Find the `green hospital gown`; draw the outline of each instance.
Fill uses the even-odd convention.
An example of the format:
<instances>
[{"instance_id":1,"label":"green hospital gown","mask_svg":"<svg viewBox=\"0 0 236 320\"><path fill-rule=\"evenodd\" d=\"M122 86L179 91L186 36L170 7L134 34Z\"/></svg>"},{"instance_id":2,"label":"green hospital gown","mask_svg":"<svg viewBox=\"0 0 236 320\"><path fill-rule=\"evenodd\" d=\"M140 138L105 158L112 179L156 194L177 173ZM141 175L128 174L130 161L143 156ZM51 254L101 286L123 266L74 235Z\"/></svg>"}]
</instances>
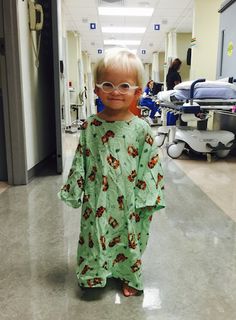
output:
<instances>
[{"instance_id":1,"label":"green hospital gown","mask_svg":"<svg viewBox=\"0 0 236 320\"><path fill-rule=\"evenodd\" d=\"M115 277L127 282L130 286L139 290L143 288L141 276L142 263L141 256L147 244L152 213L164 207L163 190L163 173L158 154L158 148L155 143L151 129L145 121L135 116L129 121L106 121L101 119L96 115L92 115L84 122L79 141L67 181L59 193L59 197L67 204L75 208L82 206L81 227L77 255L77 276L80 285L86 287L105 287L107 277Z\"/></svg>"}]
</instances>

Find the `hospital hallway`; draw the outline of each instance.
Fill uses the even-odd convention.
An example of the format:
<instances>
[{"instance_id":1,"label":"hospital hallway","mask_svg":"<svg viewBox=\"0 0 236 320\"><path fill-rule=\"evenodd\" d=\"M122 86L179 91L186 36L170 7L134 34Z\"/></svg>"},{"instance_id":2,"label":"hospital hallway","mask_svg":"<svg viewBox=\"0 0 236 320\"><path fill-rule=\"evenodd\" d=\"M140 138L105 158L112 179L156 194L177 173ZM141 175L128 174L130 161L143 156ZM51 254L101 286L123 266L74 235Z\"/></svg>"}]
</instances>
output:
<instances>
[{"instance_id":1,"label":"hospital hallway","mask_svg":"<svg viewBox=\"0 0 236 320\"><path fill-rule=\"evenodd\" d=\"M66 155L66 166L63 175L51 175L49 171L32 180L27 186L10 186L0 194L0 243L1 249L0 282L1 320L21 319L26 320L106 319L165 320L236 320L236 198L234 194L236 187L235 157L230 156L223 160L215 160L210 163L203 158L173 160L165 154L165 150L161 151L165 176L166 209L155 215L153 220L148 247L143 257L144 295L136 297L124 297L117 282L111 279L106 288L82 291L78 288L75 273L77 244L80 218L78 210L67 207L57 197L57 192L64 181L71 163L75 147L78 141L78 134L64 134L64 147Z\"/></svg>"}]
</instances>

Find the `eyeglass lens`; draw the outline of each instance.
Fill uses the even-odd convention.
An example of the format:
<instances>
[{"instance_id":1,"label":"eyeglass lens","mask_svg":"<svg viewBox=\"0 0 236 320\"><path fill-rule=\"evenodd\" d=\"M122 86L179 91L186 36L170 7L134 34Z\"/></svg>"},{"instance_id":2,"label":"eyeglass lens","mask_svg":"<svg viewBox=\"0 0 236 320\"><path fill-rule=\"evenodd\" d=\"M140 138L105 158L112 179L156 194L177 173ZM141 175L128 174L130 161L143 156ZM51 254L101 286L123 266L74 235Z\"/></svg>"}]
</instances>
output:
<instances>
[{"instance_id":1,"label":"eyeglass lens","mask_svg":"<svg viewBox=\"0 0 236 320\"><path fill-rule=\"evenodd\" d=\"M116 89L121 93L126 93L130 90L131 86L127 83L122 83L117 86L115 86L111 83L109 82L105 82L102 84L102 88L104 91L105 92L109 93Z\"/></svg>"}]
</instances>

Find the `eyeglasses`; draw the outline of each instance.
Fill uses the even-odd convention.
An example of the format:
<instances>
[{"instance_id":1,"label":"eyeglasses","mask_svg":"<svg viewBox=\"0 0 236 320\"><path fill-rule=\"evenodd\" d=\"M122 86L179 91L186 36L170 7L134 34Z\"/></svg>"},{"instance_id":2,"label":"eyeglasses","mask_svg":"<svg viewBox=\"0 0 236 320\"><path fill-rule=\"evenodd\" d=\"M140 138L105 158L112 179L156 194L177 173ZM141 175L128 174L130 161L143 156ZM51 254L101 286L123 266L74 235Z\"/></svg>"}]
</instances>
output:
<instances>
[{"instance_id":1,"label":"eyeglasses","mask_svg":"<svg viewBox=\"0 0 236 320\"><path fill-rule=\"evenodd\" d=\"M128 83L121 83L116 86L113 85L115 84L105 81L107 82L103 82L100 84L96 84L97 87L102 89L104 93L110 93L114 91L114 90L118 90L120 94L126 94L131 90L133 90L138 88L138 86L132 86Z\"/></svg>"}]
</instances>

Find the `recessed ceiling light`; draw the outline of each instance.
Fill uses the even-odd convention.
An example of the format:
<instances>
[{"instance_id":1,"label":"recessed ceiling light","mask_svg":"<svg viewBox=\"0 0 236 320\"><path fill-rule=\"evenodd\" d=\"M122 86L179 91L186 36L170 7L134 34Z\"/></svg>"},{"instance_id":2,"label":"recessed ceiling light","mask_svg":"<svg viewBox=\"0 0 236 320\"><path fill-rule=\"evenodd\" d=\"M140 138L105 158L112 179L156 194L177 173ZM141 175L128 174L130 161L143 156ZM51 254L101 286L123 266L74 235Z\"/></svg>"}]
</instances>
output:
<instances>
[{"instance_id":1,"label":"recessed ceiling light","mask_svg":"<svg viewBox=\"0 0 236 320\"><path fill-rule=\"evenodd\" d=\"M141 27L103 27L101 28L103 33L144 33L146 29L147 28Z\"/></svg>"},{"instance_id":2,"label":"recessed ceiling light","mask_svg":"<svg viewBox=\"0 0 236 320\"><path fill-rule=\"evenodd\" d=\"M98 7L98 11L99 15L119 16L152 16L154 9L152 8L131 7Z\"/></svg>"},{"instance_id":3,"label":"recessed ceiling light","mask_svg":"<svg viewBox=\"0 0 236 320\"><path fill-rule=\"evenodd\" d=\"M143 7L148 6L150 6L150 3L146 1L141 1L143 2L139 2L138 5Z\"/></svg>"},{"instance_id":4,"label":"recessed ceiling light","mask_svg":"<svg viewBox=\"0 0 236 320\"><path fill-rule=\"evenodd\" d=\"M123 46L124 45L140 45L141 41L139 40L117 40L112 39L108 40L104 40L104 45L119 45Z\"/></svg>"},{"instance_id":5,"label":"recessed ceiling light","mask_svg":"<svg viewBox=\"0 0 236 320\"><path fill-rule=\"evenodd\" d=\"M122 2L122 0L100 0L100 2L115 3L113 2ZM122 4L123 3L121 3L121 4Z\"/></svg>"},{"instance_id":6,"label":"recessed ceiling light","mask_svg":"<svg viewBox=\"0 0 236 320\"><path fill-rule=\"evenodd\" d=\"M115 45L106 45L105 47L105 51L110 48L113 48L117 46ZM135 54L137 54L137 49L130 49L129 47L129 50Z\"/></svg>"}]
</instances>

